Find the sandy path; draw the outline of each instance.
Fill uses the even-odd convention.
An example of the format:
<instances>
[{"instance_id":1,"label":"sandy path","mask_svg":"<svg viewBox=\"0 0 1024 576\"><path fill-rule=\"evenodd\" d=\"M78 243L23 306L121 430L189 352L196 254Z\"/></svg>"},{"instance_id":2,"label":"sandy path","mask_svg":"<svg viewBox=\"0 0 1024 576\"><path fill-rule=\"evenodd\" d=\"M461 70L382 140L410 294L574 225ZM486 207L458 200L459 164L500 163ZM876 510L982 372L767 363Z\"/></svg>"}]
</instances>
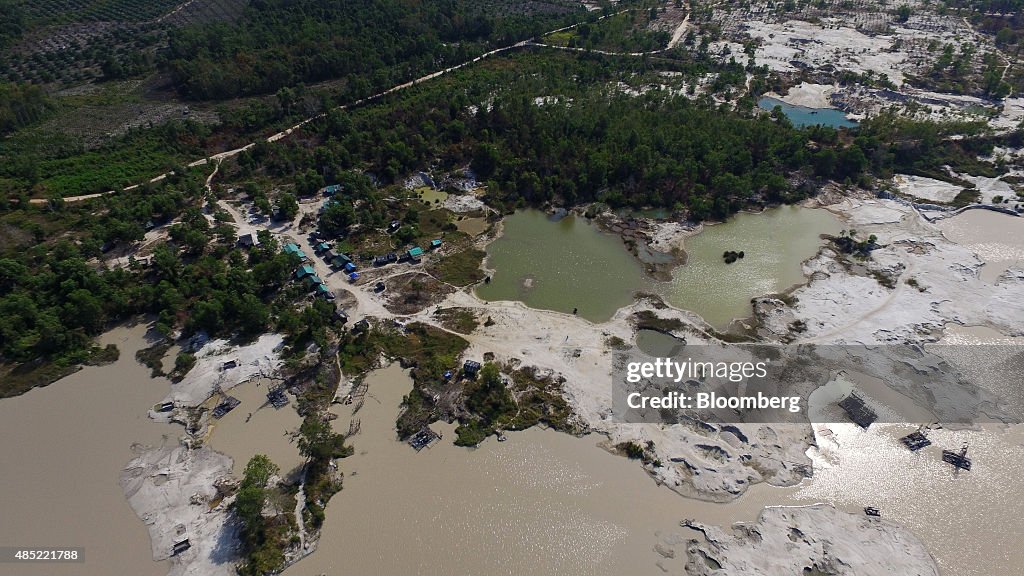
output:
<instances>
[{"instance_id":1,"label":"sandy path","mask_svg":"<svg viewBox=\"0 0 1024 576\"><path fill-rule=\"evenodd\" d=\"M460 69L495 55L516 49L534 45L531 38L492 50L465 62L434 72L413 80L397 85L378 93L345 105L339 106L335 109L343 110L359 106L382 98L396 92L401 91ZM257 142L250 142L244 146L212 155L189 163L188 168L203 165L210 161L218 162L235 156L255 146ZM265 138L264 142L273 143L287 137L310 122L326 117L326 112L309 117L290 127ZM115 193L118 190L109 190L105 192L63 198L63 202L77 202ZM544 33L541 36L572 29L584 22L579 22L571 25ZM167 172L150 179L151 183L163 180L173 172ZM44 198L30 199L31 204L45 204L51 200ZM628 9L600 17L598 21L627 12L633 9ZM141 184L135 184L124 188L124 192L135 189Z\"/></svg>"},{"instance_id":2,"label":"sandy path","mask_svg":"<svg viewBox=\"0 0 1024 576\"><path fill-rule=\"evenodd\" d=\"M687 13L684 19L676 29L673 34L673 35L668 44L666 50L674 48L675 46L679 44L688 28L690 17L692 12L687 5Z\"/></svg>"}]
</instances>

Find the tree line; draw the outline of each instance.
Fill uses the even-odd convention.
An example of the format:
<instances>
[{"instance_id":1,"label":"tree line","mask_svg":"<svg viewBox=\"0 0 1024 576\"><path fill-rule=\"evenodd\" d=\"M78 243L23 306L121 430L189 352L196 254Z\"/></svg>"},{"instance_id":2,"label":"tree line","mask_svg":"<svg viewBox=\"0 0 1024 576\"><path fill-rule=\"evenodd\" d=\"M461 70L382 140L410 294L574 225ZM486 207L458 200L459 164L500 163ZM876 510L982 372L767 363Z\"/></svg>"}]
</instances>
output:
<instances>
[{"instance_id":1,"label":"tree line","mask_svg":"<svg viewBox=\"0 0 1024 576\"><path fill-rule=\"evenodd\" d=\"M254 0L240 22L232 24L217 23L172 30L166 55L167 66L181 95L197 100L220 99L275 92L280 88L344 77L341 92L348 98L363 97L422 74L472 58L490 46L509 43L541 33L545 29L568 21L571 10L556 2L526 4L542 6L535 12L516 10L516 3L504 0L481 2L466 0L412 3L395 0Z\"/></svg>"}]
</instances>

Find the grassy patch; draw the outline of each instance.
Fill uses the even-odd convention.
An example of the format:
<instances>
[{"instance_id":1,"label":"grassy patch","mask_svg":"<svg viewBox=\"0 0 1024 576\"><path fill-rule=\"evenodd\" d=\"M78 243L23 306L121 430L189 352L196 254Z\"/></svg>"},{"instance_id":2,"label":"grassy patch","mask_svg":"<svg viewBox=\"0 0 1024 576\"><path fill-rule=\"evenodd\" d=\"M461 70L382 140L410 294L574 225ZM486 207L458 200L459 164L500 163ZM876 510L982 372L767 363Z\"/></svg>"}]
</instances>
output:
<instances>
[{"instance_id":1,"label":"grassy patch","mask_svg":"<svg viewBox=\"0 0 1024 576\"><path fill-rule=\"evenodd\" d=\"M411 368L411 375L414 381L414 389L404 401L405 409L398 419L397 424L400 437L407 437L437 419L454 413L454 405L450 399L459 391L460 384L453 379L444 380L443 373L455 369L459 358L468 345L467 341L460 337L428 325L415 323L408 326L404 335L397 333L388 333L382 337L381 342L385 351L393 357L400 358L402 365Z\"/></svg>"},{"instance_id":2,"label":"grassy patch","mask_svg":"<svg viewBox=\"0 0 1024 576\"><path fill-rule=\"evenodd\" d=\"M567 46L572 38L575 38L573 31L562 31L547 35L543 39L544 43L557 46Z\"/></svg>"},{"instance_id":3,"label":"grassy patch","mask_svg":"<svg viewBox=\"0 0 1024 576\"><path fill-rule=\"evenodd\" d=\"M412 272L392 278L389 282L389 287L386 306L388 310L396 314L412 314L438 303L448 294L454 291L450 286L443 284L431 276L417 272Z\"/></svg>"},{"instance_id":4,"label":"grassy patch","mask_svg":"<svg viewBox=\"0 0 1024 576\"><path fill-rule=\"evenodd\" d=\"M631 459L640 460L645 464L653 465L659 467L661 466L661 462L654 457L654 445L653 441L649 441L643 446L633 441L619 443L615 446L616 450L620 453Z\"/></svg>"},{"instance_id":5,"label":"grassy patch","mask_svg":"<svg viewBox=\"0 0 1024 576\"><path fill-rule=\"evenodd\" d=\"M377 231L374 231L359 235L356 239L351 239L338 248L342 252L347 248L349 252L353 252L361 258L370 258L393 251L393 245L391 236Z\"/></svg>"},{"instance_id":6,"label":"grassy patch","mask_svg":"<svg viewBox=\"0 0 1024 576\"><path fill-rule=\"evenodd\" d=\"M481 281L485 275L481 267L482 262L486 255L484 251L473 248L469 248L445 256L430 265L428 269L431 274L443 281L458 287L464 287Z\"/></svg>"},{"instance_id":7,"label":"grassy patch","mask_svg":"<svg viewBox=\"0 0 1024 576\"><path fill-rule=\"evenodd\" d=\"M981 199L981 193L975 188L965 188L954 198L950 204L955 207L962 207L976 203Z\"/></svg>"},{"instance_id":8,"label":"grassy patch","mask_svg":"<svg viewBox=\"0 0 1024 576\"><path fill-rule=\"evenodd\" d=\"M467 308L450 308L437 310L434 314L445 328L463 334L471 334L479 325L476 313L472 310Z\"/></svg>"},{"instance_id":9,"label":"grassy patch","mask_svg":"<svg viewBox=\"0 0 1024 576\"><path fill-rule=\"evenodd\" d=\"M521 430L540 424L565 432L579 432L571 421L572 410L562 393L562 382L548 377L542 377L529 368L509 371L512 378L512 391L518 406L518 411L509 423L508 429Z\"/></svg>"},{"instance_id":10,"label":"grassy patch","mask_svg":"<svg viewBox=\"0 0 1024 576\"><path fill-rule=\"evenodd\" d=\"M873 270L868 273L874 279L882 286L889 289L894 289L896 285L896 281L897 277L894 277L891 273L875 270Z\"/></svg>"}]
</instances>

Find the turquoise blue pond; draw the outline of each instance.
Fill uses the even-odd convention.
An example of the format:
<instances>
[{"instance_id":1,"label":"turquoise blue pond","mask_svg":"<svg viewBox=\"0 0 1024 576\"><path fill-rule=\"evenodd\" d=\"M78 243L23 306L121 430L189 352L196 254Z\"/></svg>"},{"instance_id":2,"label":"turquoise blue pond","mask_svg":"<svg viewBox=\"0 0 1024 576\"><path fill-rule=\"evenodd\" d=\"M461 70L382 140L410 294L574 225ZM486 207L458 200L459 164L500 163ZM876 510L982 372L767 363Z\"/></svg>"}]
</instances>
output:
<instances>
[{"instance_id":1,"label":"turquoise blue pond","mask_svg":"<svg viewBox=\"0 0 1024 576\"><path fill-rule=\"evenodd\" d=\"M811 108L789 104L775 98L763 97L758 101L758 106L765 110L772 110L776 106L780 106L783 112L794 126L798 128L815 125L823 125L835 128L852 128L858 126L856 122L847 119L843 111L829 108Z\"/></svg>"}]
</instances>

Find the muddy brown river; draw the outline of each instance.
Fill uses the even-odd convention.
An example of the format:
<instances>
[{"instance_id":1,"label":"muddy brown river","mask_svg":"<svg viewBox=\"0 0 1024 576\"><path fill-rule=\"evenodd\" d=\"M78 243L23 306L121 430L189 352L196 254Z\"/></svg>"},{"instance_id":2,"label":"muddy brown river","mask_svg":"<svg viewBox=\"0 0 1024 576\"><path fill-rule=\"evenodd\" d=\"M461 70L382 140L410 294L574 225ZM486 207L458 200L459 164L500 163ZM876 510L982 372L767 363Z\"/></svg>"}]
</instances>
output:
<instances>
[{"instance_id":1,"label":"muddy brown river","mask_svg":"<svg viewBox=\"0 0 1024 576\"><path fill-rule=\"evenodd\" d=\"M147 529L131 510L118 483L119 473L132 456L133 442L158 445L166 434L176 443L181 427L156 424L147 417L147 410L167 394L168 380L149 378L149 370L134 361L135 351L147 345L144 341L145 328L141 325L131 328L118 328L101 337L101 344L114 343L121 349L119 361L102 367L88 367L45 388L36 388L21 396L0 401L0 466L2 470L3 513L0 522L0 545L44 548L59 546L84 547L85 563L24 565L0 564L0 576L109 576L113 575L160 576L167 574L167 564L153 562Z\"/></svg>"},{"instance_id":2,"label":"muddy brown river","mask_svg":"<svg viewBox=\"0 0 1024 576\"><path fill-rule=\"evenodd\" d=\"M676 544L674 559L654 552L656 544L692 536L677 527L683 517L721 525L753 520L765 505L794 505L828 501L854 513L867 504L879 507L885 517L903 523L924 541L947 576L1010 576L1022 562L1019 539L1013 529L1024 515L1019 479L1024 471L1024 428L987 428L982 431L932 431L933 447L915 454L904 450L896 440L908 426L873 426L867 433L851 425L830 425L831 435L819 435L814 479L791 489L758 485L732 504L712 504L686 499L654 483L638 464L604 451L598 434L580 438L538 429L509 434L506 443L491 438L473 450L452 446L453 427L440 424L443 440L419 453L395 439L393 424L403 395L412 387L408 376L396 366L371 373L368 399L358 416L363 426L351 440L357 454L340 462L346 487L330 502L319 550L286 571L286 575L399 574L499 574L578 575L682 573L684 545ZM5 517L0 526L0 545L85 547L85 564L22 566L0 565L0 575L164 575L168 565L152 562L145 527L129 508L118 485L118 474L132 456L132 442L158 444L166 434L175 442L181 428L150 422L145 410L164 396L168 384L134 362L134 352L144 345L142 328L117 329L102 338L121 347L121 360L108 366L87 368L50 386L0 403L0 460L4 464ZM253 383L235 391L244 404L212 434L212 444L244 462L248 455L270 450L287 462L292 446L285 434L298 420L287 412L259 412L263 388ZM975 469L956 475L937 458L937 450L969 441ZM959 341L994 336L991 331L975 328L950 330ZM349 407L338 407L337 429L348 429Z\"/></svg>"},{"instance_id":3,"label":"muddy brown river","mask_svg":"<svg viewBox=\"0 0 1024 576\"><path fill-rule=\"evenodd\" d=\"M685 517L725 523L754 519L765 503L789 491L756 486L748 496L732 504L714 504L688 500L656 484L638 464L599 448L600 435L581 438L538 429L509 434L506 443L490 438L475 450L453 446L453 426L436 426L443 439L419 453L395 439L394 422L403 395L411 389L411 380L396 364L370 375L368 400L358 414L362 430L351 439L357 454L339 463L346 476L344 489L330 502L319 550L284 573L290 576L358 574L489 574L580 575L663 574L656 562L664 559L652 550L659 534L683 533L678 524ZM335 427L348 429L349 413L341 410ZM680 570L684 560L676 557L671 563Z\"/></svg>"}]
</instances>

